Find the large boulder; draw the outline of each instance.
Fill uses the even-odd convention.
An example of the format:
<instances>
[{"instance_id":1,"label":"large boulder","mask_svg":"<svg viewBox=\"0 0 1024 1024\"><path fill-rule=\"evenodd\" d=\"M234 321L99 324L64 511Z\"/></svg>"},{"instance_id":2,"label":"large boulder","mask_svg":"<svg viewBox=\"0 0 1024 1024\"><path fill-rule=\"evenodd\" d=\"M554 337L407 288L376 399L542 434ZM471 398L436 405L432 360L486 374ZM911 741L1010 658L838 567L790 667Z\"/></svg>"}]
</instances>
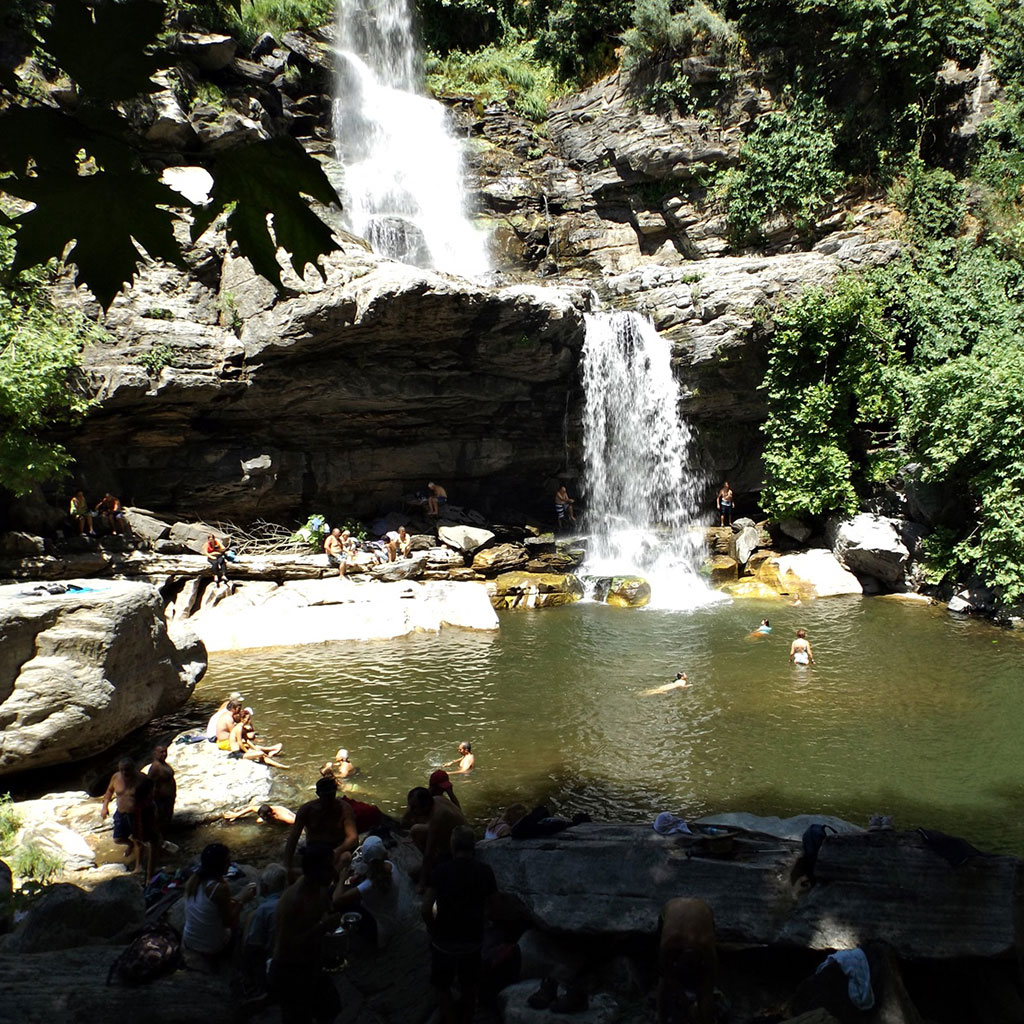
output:
<instances>
[{"instance_id":1,"label":"large boulder","mask_svg":"<svg viewBox=\"0 0 1024 1024\"><path fill-rule=\"evenodd\" d=\"M758 546L760 534L755 525L747 525L742 527L736 535L735 540L736 560L741 565L745 565L754 551Z\"/></svg>"},{"instance_id":2,"label":"large boulder","mask_svg":"<svg viewBox=\"0 0 1024 1024\"><path fill-rule=\"evenodd\" d=\"M803 594L820 597L846 595L863 593L863 587L852 572L845 568L828 549L812 549L808 551L779 556L766 562L759 572L759 578L766 581L773 575L777 577L781 592Z\"/></svg>"},{"instance_id":3,"label":"large boulder","mask_svg":"<svg viewBox=\"0 0 1024 1024\"><path fill-rule=\"evenodd\" d=\"M909 552L901 537L898 520L868 513L862 513L847 519L831 519L826 527L826 537L836 557L854 573L875 578L890 586L902 586L905 582Z\"/></svg>"},{"instance_id":4,"label":"large boulder","mask_svg":"<svg viewBox=\"0 0 1024 1024\"><path fill-rule=\"evenodd\" d=\"M50 887L17 929L6 941L3 948L4 955L37 953L61 950L87 945L123 942L144 921L145 909L141 885L135 877L116 877L98 885L91 893L70 884L60 884Z\"/></svg>"},{"instance_id":5,"label":"large boulder","mask_svg":"<svg viewBox=\"0 0 1024 1024\"><path fill-rule=\"evenodd\" d=\"M374 566L369 572L377 581L388 582L398 582L404 580L417 578L422 575L428 565L428 556L422 553L417 553L416 557L398 559L394 562L384 563Z\"/></svg>"},{"instance_id":6,"label":"large boulder","mask_svg":"<svg viewBox=\"0 0 1024 1024\"><path fill-rule=\"evenodd\" d=\"M202 523L188 523L176 522L170 529L168 539L170 543L203 555L204 546L210 534L214 535L222 544L226 544L229 539L226 533Z\"/></svg>"},{"instance_id":7,"label":"large boulder","mask_svg":"<svg viewBox=\"0 0 1024 1024\"><path fill-rule=\"evenodd\" d=\"M525 547L519 544L505 543L476 552L471 566L475 571L487 574L501 573L523 568L529 560L529 555Z\"/></svg>"},{"instance_id":8,"label":"large boulder","mask_svg":"<svg viewBox=\"0 0 1024 1024\"><path fill-rule=\"evenodd\" d=\"M461 525L447 525L438 527L438 537L444 543L457 550L466 554L471 554L494 539L494 535L490 530Z\"/></svg>"},{"instance_id":9,"label":"large boulder","mask_svg":"<svg viewBox=\"0 0 1024 1024\"><path fill-rule=\"evenodd\" d=\"M204 740L196 743L174 742L169 746L168 762L174 770L178 789L174 815L177 824L196 825L222 818L223 813L253 804L258 805L269 801L273 774L269 767L251 760L231 758L214 744Z\"/></svg>"},{"instance_id":10,"label":"large boulder","mask_svg":"<svg viewBox=\"0 0 1024 1024\"><path fill-rule=\"evenodd\" d=\"M206 669L206 651L196 636L184 627L166 628L161 595L147 583L78 581L80 589L50 594L44 588L15 585L0 588L0 775L76 760L102 751L138 727L184 704Z\"/></svg>"},{"instance_id":11,"label":"large boulder","mask_svg":"<svg viewBox=\"0 0 1024 1024\"><path fill-rule=\"evenodd\" d=\"M16 847L33 846L55 859L62 867L63 872L93 867L96 862L95 852L80 834L68 827L54 820L36 820L27 823L18 831L15 841Z\"/></svg>"},{"instance_id":12,"label":"large boulder","mask_svg":"<svg viewBox=\"0 0 1024 1024\"><path fill-rule=\"evenodd\" d=\"M124 514L125 520L133 536L153 544L157 541L167 539L171 531L171 526L152 515L139 509L129 507L125 509Z\"/></svg>"},{"instance_id":13,"label":"large boulder","mask_svg":"<svg viewBox=\"0 0 1024 1024\"><path fill-rule=\"evenodd\" d=\"M582 599L584 591L582 585L576 576L569 574L522 572L509 572L500 575L487 585L494 608L542 608L568 604Z\"/></svg>"}]
</instances>

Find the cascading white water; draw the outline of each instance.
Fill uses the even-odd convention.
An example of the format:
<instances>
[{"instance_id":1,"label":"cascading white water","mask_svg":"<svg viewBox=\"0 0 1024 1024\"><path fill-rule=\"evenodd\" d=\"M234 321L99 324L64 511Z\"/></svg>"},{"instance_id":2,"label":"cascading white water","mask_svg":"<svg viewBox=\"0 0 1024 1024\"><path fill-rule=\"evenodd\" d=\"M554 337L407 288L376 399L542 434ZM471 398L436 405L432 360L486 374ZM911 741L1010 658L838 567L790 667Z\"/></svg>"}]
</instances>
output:
<instances>
[{"instance_id":1,"label":"cascading white water","mask_svg":"<svg viewBox=\"0 0 1024 1024\"><path fill-rule=\"evenodd\" d=\"M416 92L418 81L415 39L408 0L337 0L338 85L334 109L334 133L338 157L345 171L340 191L352 232L366 238L376 252L404 261L472 278L489 270L485 237L467 218L462 180L462 146L449 130L442 105Z\"/></svg>"},{"instance_id":2,"label":"cascading white water","mask_svg":"<svg viewBox=\"0 0 1024 1024\"><path fill-rule=\"evenodd\" d=\"M641 575L651 583L653 607L693 607L717 599L696 571L703 552L703 535L696 522L705 480L692 456L691 431L678 412L679 386L672 373L670 346L648 320L632 312L587 315L582 368L584 391L584 448L589 546L584 572L597 576Z\"/></svg>"}]
</instances>

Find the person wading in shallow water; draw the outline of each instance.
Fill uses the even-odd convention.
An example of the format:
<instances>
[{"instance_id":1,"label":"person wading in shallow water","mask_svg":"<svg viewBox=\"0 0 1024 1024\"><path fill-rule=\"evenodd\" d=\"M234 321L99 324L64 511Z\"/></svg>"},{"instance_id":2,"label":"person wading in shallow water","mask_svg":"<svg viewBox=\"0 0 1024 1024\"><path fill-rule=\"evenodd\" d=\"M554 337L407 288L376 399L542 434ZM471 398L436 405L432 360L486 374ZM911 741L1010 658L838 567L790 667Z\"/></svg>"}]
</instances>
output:
<instances>
[{"instance_id":1,"label":"person wading in shallow water","mask_svg":"<svg viewBox=\"0 0 1024 1024\"><path fill-rule=\"evenodd\" d=\"M802 629L797 629L795 638L791 645L790 658L791 663L801 665L815 664L813 653L810 644L806 638L806 630Z\"/></svg>"}]
</instances>

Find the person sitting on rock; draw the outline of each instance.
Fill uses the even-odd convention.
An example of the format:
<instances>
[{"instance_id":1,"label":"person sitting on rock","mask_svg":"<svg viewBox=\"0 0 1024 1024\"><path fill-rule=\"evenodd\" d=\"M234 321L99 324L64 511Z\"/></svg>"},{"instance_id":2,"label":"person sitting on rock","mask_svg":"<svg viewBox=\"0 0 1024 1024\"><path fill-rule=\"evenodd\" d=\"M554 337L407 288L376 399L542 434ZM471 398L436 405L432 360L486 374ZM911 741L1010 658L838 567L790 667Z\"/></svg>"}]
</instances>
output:
<instances>
[{"instance_id":1,"label":"person sitting on rock","mask_svg":"<svg viewBox=\"0 0 1024 1024\"><path fill-rule=\"evenodd\" d=\"M428 483L427 512L428 516L435 518L439 516L441 507L447 504L448 498L446 489L442 486L432 481Z\"/></svg>"},{"instance_id":2,"label":"person sitting on rock","mask_svg":"<svg viewBox=\"0 0 1024 1024\"><path fill-rule=\"evenodd\" d=\"M316 784L317 798L302 805L296 814L295 821L288 836L285 849L285 862L287 869L291 871L297 844L305 831L305 850L320 848L329 851L333 859L335 874L339 873L342 855L355 849L358 839L354 816L351 808L345 801L338 799L338 783L332 778L321 777Z\"/></svg>"},{"instance_id":3,"label":"person sitting on rock","mask_svg":"<svg viewBox=\"0 0 1024 1024\"><path fill-rule=\"evenodd\" d=\"M340 540L342 548L342 561L339 571L339 576L346 577L346 572L348 567L355 565L355 557L357 550L357 542L351 535L350 531L346 529L341 531Z\"/></svg>"},{"instance_id":4,"label":"person sitting on rock","mask_svg":"<svg viewBox=\"0 0 1024 1024\"><path fill-rule=\"evenodd\" d=\"M658 961L657 1024L673 1024L679 1020L695 1024L712 1024L713 1000L717 968L717 955L714 916L710 906L704 900L691 898L674 898L666 902L661 913Z\"/></svg>"},{"instance_id":5,"label":"person sitting on rock","mask_svg":"<svg viewBox=\"0 0 1024 1024\"><path fill-rule=\"evenodd\" d=\"M213 571L215 583L227 583L226 566L226 550L221 540L211 533L203 546L203 550Z\"/></svg>"},{"instance_id":6,"label":"person sitting on rock","mask_svg":"<svg viewBox=\"0 0 1024 1024\"><path fill-rule=\"evenodd\" d=\"M256 734L252 721L253 712L251 708L243 708L240 716L231 731L230 738L231 755L280 768L288 768L274 759L276 754L282 749L282 744L278 744L268 747L256 743Z\"/></svg>"},{"instance_id":7,"label":"person sitting on rock","mask_svg":"<svg viewBox=\"0 0 1024 1024\"><path fill-rule=\"evenodd\" d=\"M241 906L257 896L256 884L249 885L237 900L232 897L225 876L230 866L231 856L227 847L219 843L206 845L201 854L199 868L187 881L185 887L185 920L182 942L184 949L209 957L218 957L229 949L238 924Z\"/></svg>"},{"instance_id":8,"label":"person sitting on rock","mask_svg":"<svg viewBox=\"0 0 1024 1024\"><path fill-rule=\"evenodd\" d=\"M77 523L79 535L86 533L94 536L93 517L83 491L78 490L70 500L69 513L71 519Z\"/></svg>"},{"instance_id":9,"label":"person sitting on rock","mask_svg":"<svg viewBox=\"0 0 1024 1024\"><path fill-rule=\"evenodd\" d=\"M124 511L121 501L108 491L97 505L95 511L101 518L106 520L112 534L123 533L126 526L124 518Z\"/></svg>"},{"instance_id":10,"label":"person sitting on rock","mask_svg":"<svg viewBox=\"0 0 1024 1024\"><path fill-rule=\"evenodd\" d=\"M327 556L329 565L338 568L339 577L344 576L345 558L345 553L341 538L342 532L340 528L335 527L324 540L324 550Z\"/></svg>"},{"instance_id":11,"label":"person sitting on rock","mask_svg":"<svg viewBox=\"0 0 1024 1024\"><path fill-rule=\"evenodd\" d=\"M389 562L393 562L400 558L405 558L409 557L411 539L407 533L405 526L400 526L397 531L390 531L386 533L384 538Z\"/></svg>"},{"instance_id":12,"label":"person sitting on rock","mask_svg":"<svg viewBox=\"0 0 1024 1024\"><path fill-rule=\"evenodd\" d=\"M568 518L570 522L575 523L575 518L573 509L574 499L568 496L566 487L563 483L555 493L554 499L557 522L556 529L561 529L565 519Z\"/></svg>"},{"instance_id":13,"label":"person sitting on rock","mask_svg":"<svg viewBox=\"0 0 1024 1024\"><path fill-rule=\"evenodd\" d=\"M351 864L351 875L340 879L334 891L333 902L335 909L343 911L358 910L363 912L374 944L378 949L384 948L399 927L401 885L400 877L387 857L387 851L383 841L377 836L367 836Z\"/></svg>"},{"instance_id":14,"label":"person sitting on rock","mask_svg":"<svg viewBox=\"0 0 1024 1024\"><path fill-rule=\"evenodd\" d=\"M208 741L217 743L219 749L227 751L231 750L230 740L232 731L241 718L242 705L240 700L231 698L212 715L207 725L206 736Z\"/></svg>"}]
</instances>

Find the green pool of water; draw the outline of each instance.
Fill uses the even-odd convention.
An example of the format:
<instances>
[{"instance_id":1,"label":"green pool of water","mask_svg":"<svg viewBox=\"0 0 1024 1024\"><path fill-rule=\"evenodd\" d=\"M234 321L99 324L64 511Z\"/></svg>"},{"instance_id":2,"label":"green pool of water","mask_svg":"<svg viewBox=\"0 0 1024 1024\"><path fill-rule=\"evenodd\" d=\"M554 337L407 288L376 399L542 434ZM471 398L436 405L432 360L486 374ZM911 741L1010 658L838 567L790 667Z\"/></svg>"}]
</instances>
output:
<instances>
[{"instance_id":1,"label":"green pool of water","mask_svg":"<svg viewBox=\"0 0 1024 1024\"><path fill-rule=\"evenodd\" d=\"M404 807L404 793L440 762L455 757L458 740L471 740L479 767L456 785L469 814L478 820L511 801L543 802L565 814L585 810L595 818L649 821L661 809L693 816L730 809L781 815L809 812L833 813L864 824L873 811L893 815L898 828L923 825L960 834L986 849L1024 854L1024 761L1022 757L1024 638L980 622L954 619L943 610L878 599L832 598L793 607L744 601L690 612L629 611L591 604L501 615L501 630L492 634L452 630L385 642L349 643L214 656L197 697L210 702L237 688L256 709L257 728L268 738L281 742L292 772L278 774L278 796L293 803L310 794L319 764L344 745L361 768L357 790L393 813ZM797 626L807 628L818 665L803 669L788 664L789 643ZM672 679L682 669L693 683L686 691L646 697L641 691ZM767 638L749 638L763 615L771 618L775 632Z\"/></svg>"}]
</instances>

